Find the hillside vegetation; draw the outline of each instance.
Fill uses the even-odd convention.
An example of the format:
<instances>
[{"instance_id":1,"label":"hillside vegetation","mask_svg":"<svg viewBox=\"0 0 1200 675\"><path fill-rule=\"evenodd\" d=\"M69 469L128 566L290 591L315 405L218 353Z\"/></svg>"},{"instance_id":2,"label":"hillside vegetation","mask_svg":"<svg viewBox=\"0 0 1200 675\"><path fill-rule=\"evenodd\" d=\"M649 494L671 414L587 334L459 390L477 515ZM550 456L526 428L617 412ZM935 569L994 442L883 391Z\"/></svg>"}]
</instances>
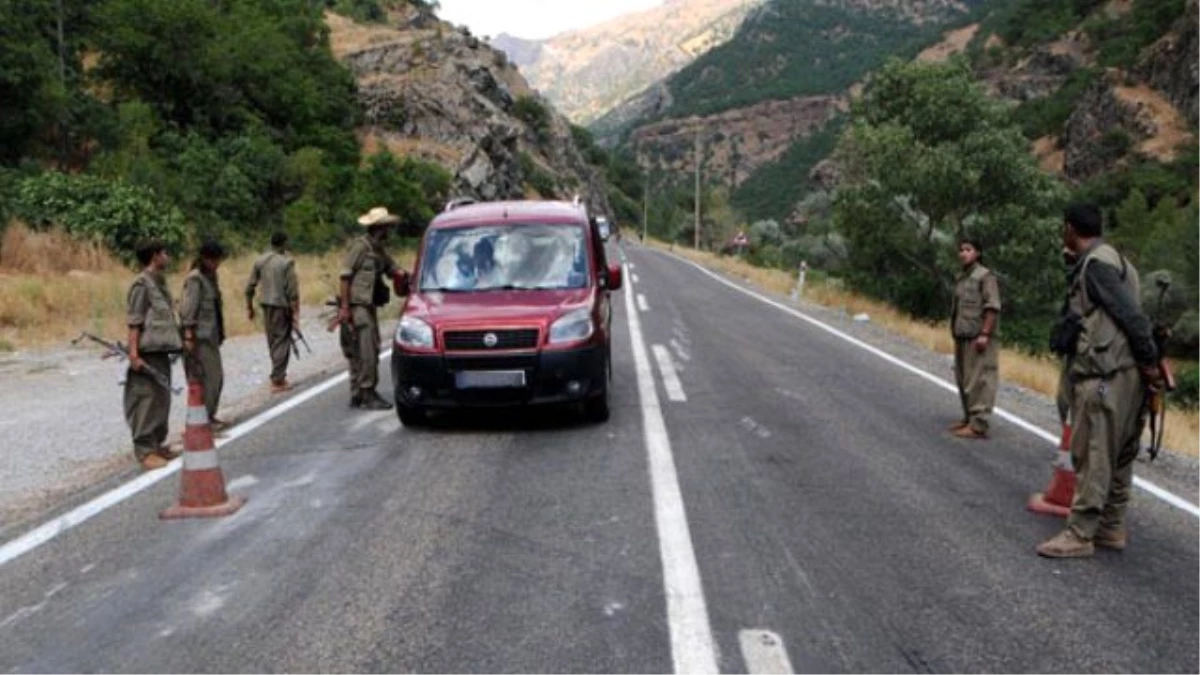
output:
<instances>
[{"instance_id":1,"label":"hillside vegetation","mask_svg":"<svg viewBox=\"0 0 1200 675\"><path fill-rule=\"evenodd\" d=\"M323 13L329 5L367 18L384 14L386 7L370 0L237 0L215 3L204 0L99 0L87 3L64 3L53 0L0 0L0 167L0 228L15 216L40 229L57 223L76 235L97 239L127 259L136 240L154 234L176 247L213 235L238 245L262 241L271 229L286 227L299 247L316 251L342 239L357 212L373 204L385 204L413 222L429 217L451 179L442 168L417 160L377 154L363 163L354 129L360 118L353 76L331 55Z\"/></svg>"}]
</instances>

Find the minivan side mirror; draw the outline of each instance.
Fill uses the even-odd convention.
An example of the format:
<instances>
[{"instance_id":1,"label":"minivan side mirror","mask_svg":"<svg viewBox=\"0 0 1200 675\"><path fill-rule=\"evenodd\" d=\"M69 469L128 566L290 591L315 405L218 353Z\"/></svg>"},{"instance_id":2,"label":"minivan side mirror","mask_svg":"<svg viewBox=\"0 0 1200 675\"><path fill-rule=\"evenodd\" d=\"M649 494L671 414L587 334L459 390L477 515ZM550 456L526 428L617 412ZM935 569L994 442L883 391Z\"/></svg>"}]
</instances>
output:
<instances>
[{"instance_id":1,"label":"minivan side mirror","mask_svg":"<svg viewBox=\"0 0 1200 675\"><path fill-rule=\"evenodd\" d=\"M615 291L621 288L623 280L622 268L618 265L614 264L610 264L607 269L606 280L607 282L606 287L608 290Z\"/></svg>"},{"instance_id":2,"label":"minivan side mirror","mask_svg":"<svg viewBox=\"0 0 1200 675\"><path fill-rule=\"evenodd\" d=\"M410 273L405 270L397 270L393 277L393 288L396 295L400 297L404 297L409 295L411 291L411 280Z\"/></svg>"}]
</instances>

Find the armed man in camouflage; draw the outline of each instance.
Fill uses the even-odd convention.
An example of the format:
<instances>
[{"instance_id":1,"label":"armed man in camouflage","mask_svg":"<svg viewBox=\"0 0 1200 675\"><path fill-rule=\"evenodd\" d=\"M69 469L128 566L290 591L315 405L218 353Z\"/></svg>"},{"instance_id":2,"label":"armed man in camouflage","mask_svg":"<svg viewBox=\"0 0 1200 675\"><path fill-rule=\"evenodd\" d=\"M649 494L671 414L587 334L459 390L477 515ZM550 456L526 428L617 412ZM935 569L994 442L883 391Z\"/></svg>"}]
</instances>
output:
<instances>
[{"instance_id":1,"label":"armed man in camouflage","mask_svg":"<svg viewBox=\"0 0 1200 675\"><path fill-rule=\"evenodd\" d=\"M1136 269L1102 238L1102 215L1095 205L1076 205L1065 210L1063 244L1079 257L1071 273L1065 306L1052 339L1053 350L1067 358L1072 432L1071 456L1077 475L1077 485L1066 529L1037 547L1038 555L1057 558L1092 556L1096 546L1117 550L1126 548L1127 536L1124 518L1131 497L1134 461L1140 451L1140 437L1144 425L1143 400L1147 391L1156 391L1163 386L1151 324L1140 307L1140 280Z\"/></svg>"},{"instance_id":2,"label":"armed man in camouflage","mask_svg":"<svg viewBox=\"0 0 1200 675\"><path fill-rule=\"evenodd\" d=\"M149 240L137 245L136 256L143 269L131 285L127 297L127 311L129 366L124 389L124 412L131 431L135 456L144 470L160 469L179 456L166 445L172 393L169 388L172 355L183 349L180 332L163 272L170 259L166 244L157 240ZM151 370L166 376L166 387L151 374Z\"/></svg>"},{"instance_id":3,"label":"armed man in camouflage","mask_svg":"<svg viewBox=\"0 0 1200 675\"><path fill-rule=\"evenodd\" d=\"M188 380L202 383L208 417L215 431L223 430L228 424L216 417L223 387L223 367L220 350L226 336L222 300L217 271L226 254L224 248L218 242L208 241L201 246L198 256L184 282L180 310L180 319L183 330L184 365Z\"/></svg>"},{"instance_id":4,"label":"armed man in camouflage","mask_svg":"<svg viewBox=\"0 0 1200 675\"><path fill-rule=\"evenodd\" d=\"M398 216L390 214L385 207L375 207L358 219L358 223L367 229L367 233L354 240L347 253L341 275L338 321L341 327L341 343L343 352L349 362L351 395L350 406L370 410L384 410L392 408L392 404L381 397L377 391L380 342L377 308L389 302L388 290L383 280L385 276L394 281L400 270L385 248L390 228L399 222Z\"/></svg>"},{"instance_id":5,"label":"armed man in camouflage","mask_svg":"<svg viewBox=\"0 0 1200 675\"><path fill-rule=\"evenodd\" d=\"M955 344L955 375L962 405L962 419L949 429L957 438L982 439L987 437L998 384L998 359L999 347L993 339L1001 307L999 289L996 276L981 263L982 250L978 242L965 238L959 241L958 256L963 269L956 281L951 314L951 326Z\"/></svg>"},{"instance_id":6,"label":"armed man in camouflage","mask_svg":"<svg viewBox=\"0 0 1200 675\"><path fill-rule=\"evenodd\" d=\"M275 232L271 239L272 250L259 257L255 262L245 289L247 313L251 323L255 320L254 302L256 293L261 283L261 293L259 297L272 364L270 379L271 391L275 393L286 391L292 387L287 379L287 370L292 349L292 333L299 321L299 289L294 260L286 252L288 237L284 232Z\"/></svg>"}]
</instances>

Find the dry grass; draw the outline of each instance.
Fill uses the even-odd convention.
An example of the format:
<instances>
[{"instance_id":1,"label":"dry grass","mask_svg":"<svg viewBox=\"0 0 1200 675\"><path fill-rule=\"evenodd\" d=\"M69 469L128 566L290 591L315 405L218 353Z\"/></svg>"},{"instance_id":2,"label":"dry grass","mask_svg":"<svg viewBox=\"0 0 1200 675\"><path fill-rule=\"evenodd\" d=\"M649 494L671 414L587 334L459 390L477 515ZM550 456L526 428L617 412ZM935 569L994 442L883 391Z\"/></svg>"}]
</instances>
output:
<instances>
[{"instance_id":1,"label":"dry grass","mask_svg":"<svg viewBox=\"0 0 1200 675\"><path fill-rule=\"evenodd\" d=\"M917 57L917 61L932 62L944 62L954 55L962 53L981 27L976 23L958 29L946 32L941 42L925 49Z\"/></svg>"},{"instance_id":2,"label":"dry grass","mask_svg":"<svg viewBox=\"0 0 1200 675\"><path fill-rule=\"evenodd\" d=\"M1136 150L1141 154L1163 162L1171 162L1178 156L1182 145L1190 142L1194 137L1186 120L1168 99L1145 84L1134 86L1114 86L1114 94L1119 100L1136 109L1138 115L1148 121L1147 127L1157 130L1154 134L1139 143Z\"/></svg>"},{"instance_id":3,"label":"dry grass","mask_svg":"<svg viewBox=\"0 0 1200 675\"><path fill-rule=\"evenodd\" d=\"M806 285L804 296L805 300L829 307L841 309L848 315L867 313L872 321L938 354L953 354L954 345L946 322L930 323L918 321L886 304L863 297L831 283L811 282ZM1000 361L1000 375L1003 380L1052 397L1056 394L1060 375L1060 363L1052 357L1031 355L1017 350L1003 349ZM792 275L783 271L755 267L741 260L676 246L672 250L677 254L709 267L749 281L759 287L780 294L789 294L796 283ZM1168 409L1164 435L1164 446L1194 456L1200 455L1200 415L1194 410ZM669 245L651 239L650 244L663 249L672 249Z\"/></svg>"},{"instance_id":4,"label":"dry grass","mask_svg":"<svg viewBox=\"0 0 1200 675\"><path fill-rule=\"evenodd\" d=\"M61 345L85 329L100 335L123 339L127 331L124 318L126 294L136 272L122 265L103 250L79 243L59 232L35 233L16 223L8 228L0 245L0 351ZM254 333L261 329L249 321L244 308L244 286L257 253L250 253L226 260L218 272L225 305L227 331L230 336ZM307 306L321 305L328 298L336 294L338 273L342 262L342 251L336 251L320 256L296 255L302 303ZM178 269L168 275L168 285L177 301L187 272L187 261L176 260ZM398 262L411 268L412 254L397 255Z\"/></svg>"}]
</instances>

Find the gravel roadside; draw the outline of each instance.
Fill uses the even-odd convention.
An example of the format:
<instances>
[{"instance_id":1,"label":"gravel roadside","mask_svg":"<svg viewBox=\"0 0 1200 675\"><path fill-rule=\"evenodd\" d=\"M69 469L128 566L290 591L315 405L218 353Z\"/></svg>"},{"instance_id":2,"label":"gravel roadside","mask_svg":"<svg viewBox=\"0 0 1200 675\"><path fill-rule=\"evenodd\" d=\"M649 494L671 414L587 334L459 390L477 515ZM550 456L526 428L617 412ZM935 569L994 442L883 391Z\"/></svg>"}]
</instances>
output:
<instances>
[{"instance_id":1,"label":"gravel roadside","mask_svg":"<svg viewBox=\"0 0 1200 675\"><path fill-rule=\"evenodd\" d=\"M103 347L82 344L0 355L0 458L0 541L10 538L46 514L88 496L98 487L139 473L123 412L121 385L127 364L99 358ZM299 392L306 386L346 369L335 332L327 332L319 319L321 308L308 306L301 311L301 327L313 351L311 355L301 346L300 359L291 358L288 377L296 386L290 393L271 395L268 385L271 362L263 333L230 338L221 349L226 377L219 416L234 424ZM184 425L187 401L185 392L172 398L170 441L178 444ZM172 383L183 384L182 362L174 364ZM390 320L381 328L384 336L390 335L394 324Z\"/></svg>"}]
</instances>

